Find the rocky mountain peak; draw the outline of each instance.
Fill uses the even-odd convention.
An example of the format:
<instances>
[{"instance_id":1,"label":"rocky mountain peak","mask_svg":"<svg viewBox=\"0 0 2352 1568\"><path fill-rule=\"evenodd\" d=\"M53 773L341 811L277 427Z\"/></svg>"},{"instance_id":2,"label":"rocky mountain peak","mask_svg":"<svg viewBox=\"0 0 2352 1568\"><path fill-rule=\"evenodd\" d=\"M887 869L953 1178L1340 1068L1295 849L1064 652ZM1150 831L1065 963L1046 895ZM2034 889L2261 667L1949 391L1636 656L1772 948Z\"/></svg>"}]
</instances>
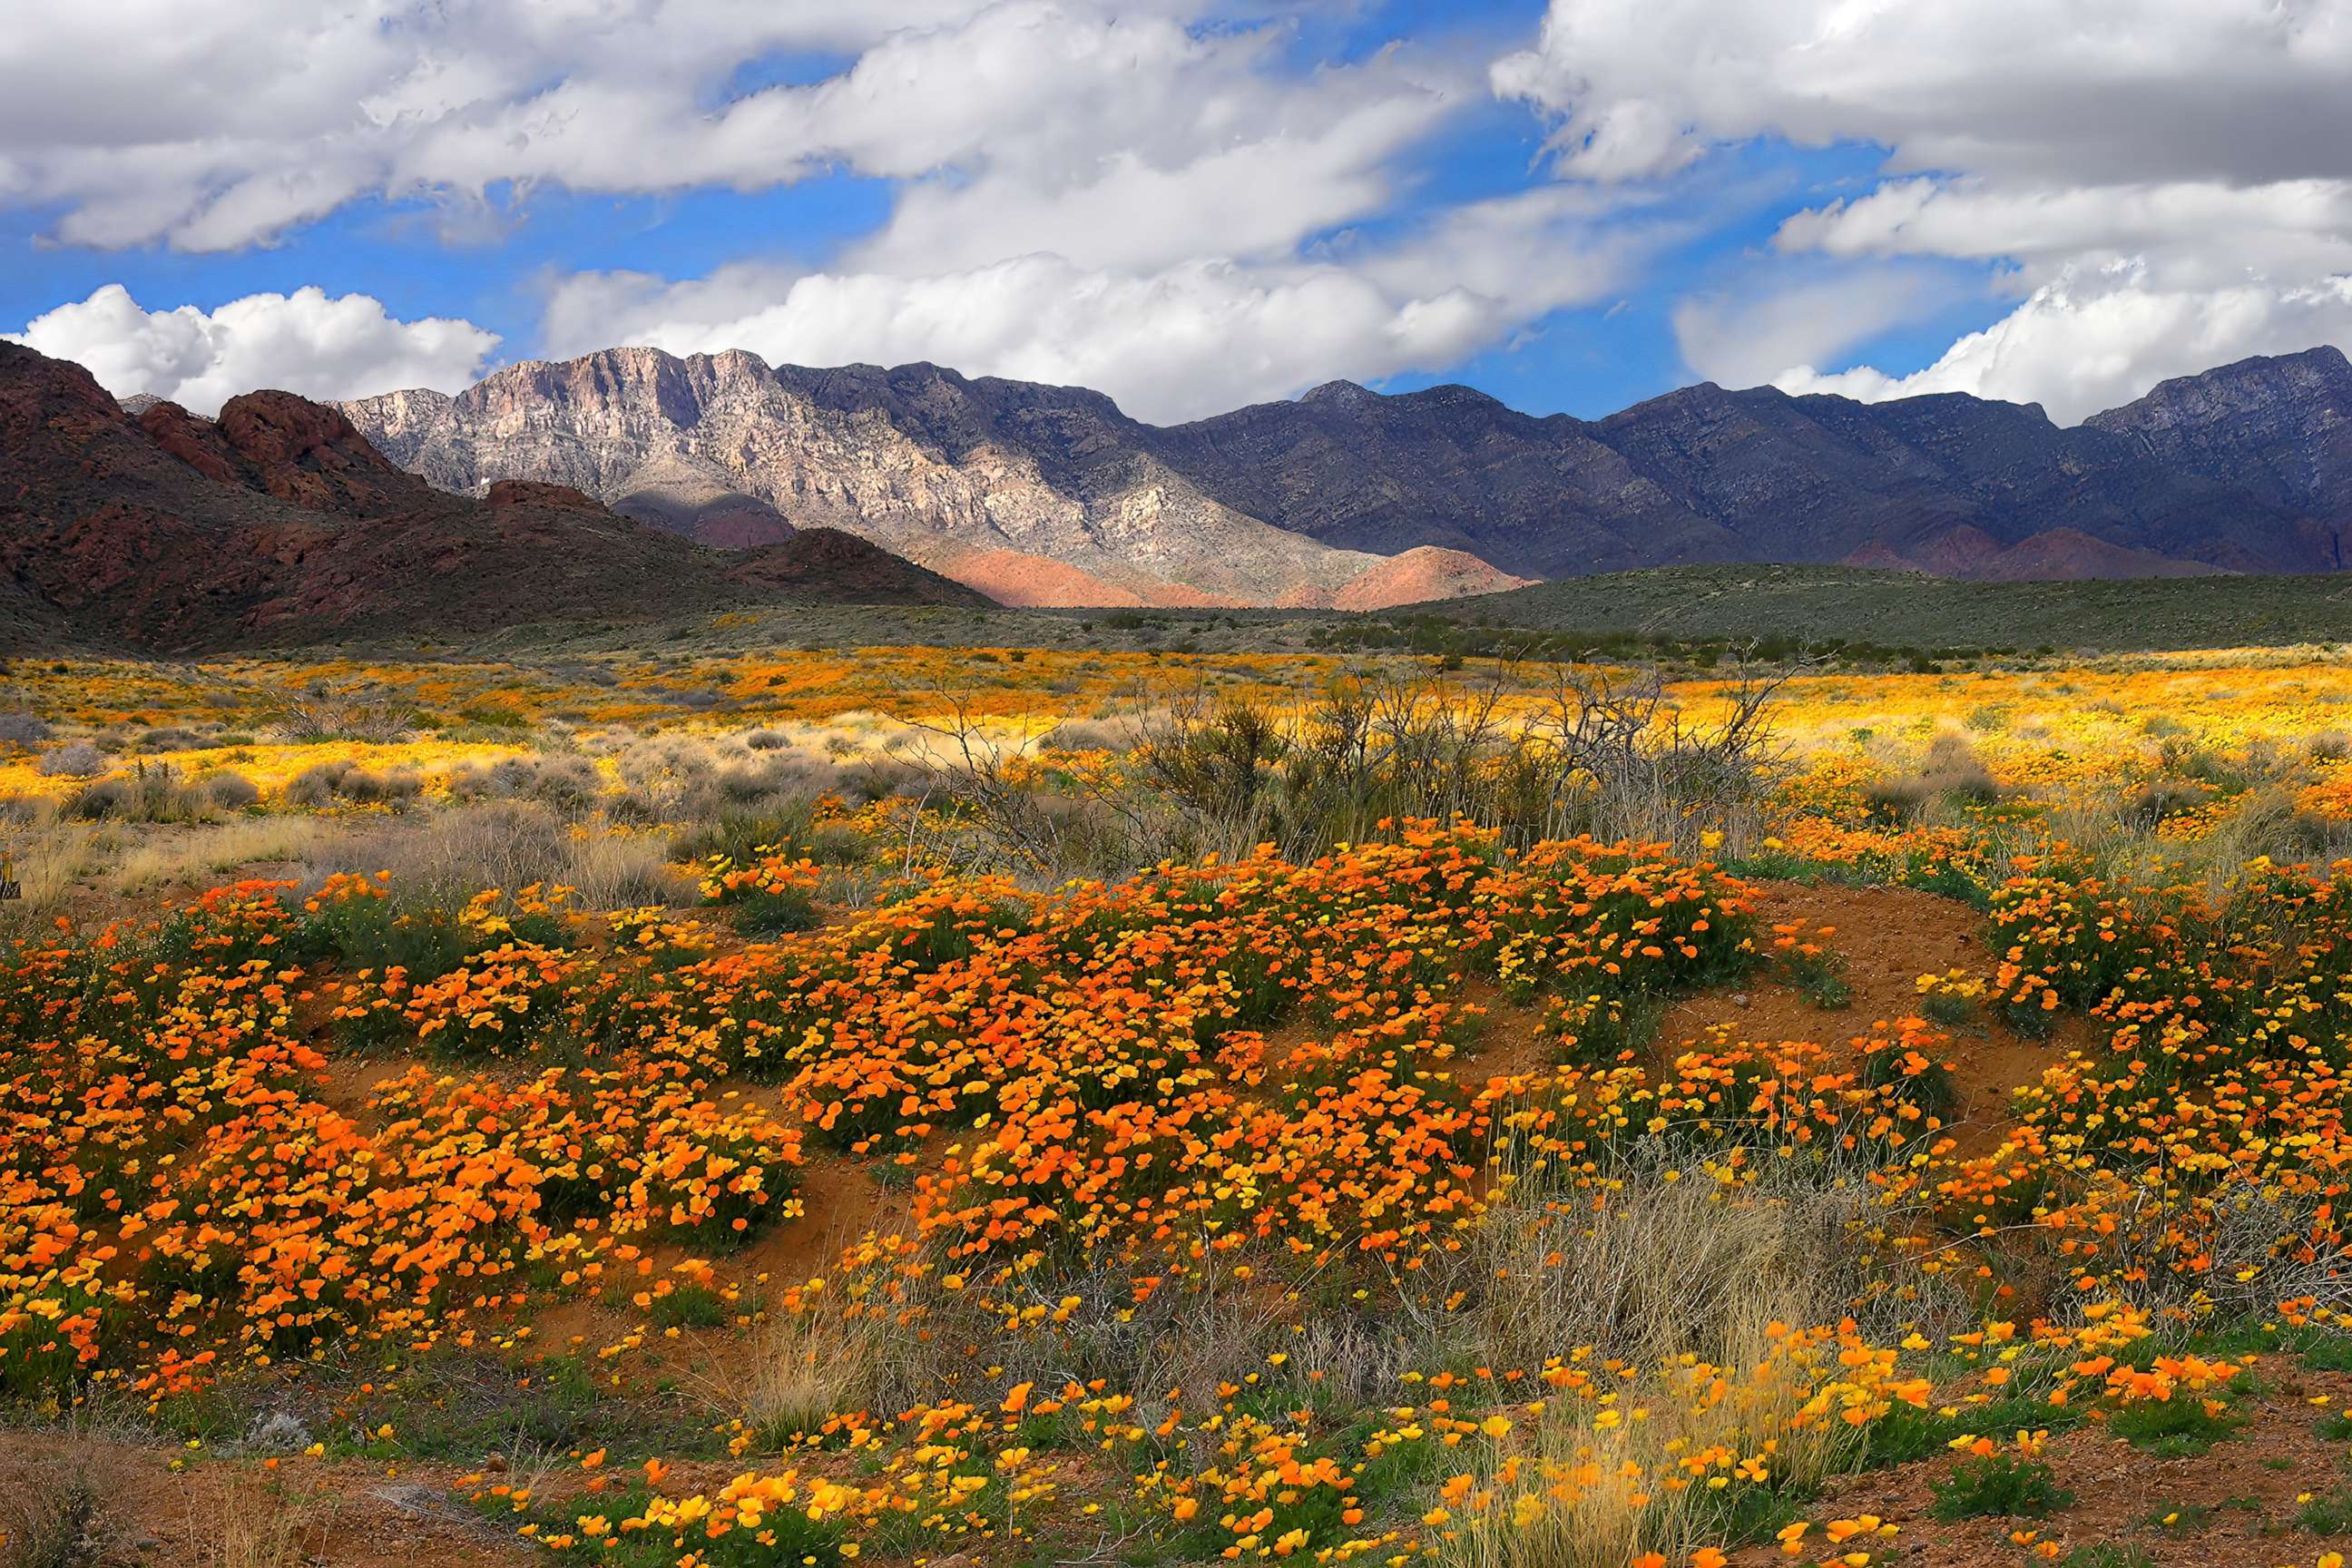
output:
<instances>
[{"instance_id":1,"label":"rocky mountain peak","mask_svg":"<svg viewBox=\"0 0 2352 1568\"><path fill-rule=\"evenodd\" d=\"M1336 379L1318 385L1299 395L1297 401L1301 405L1314 407L1359 407L1376 402L1380 395L1359 384L1344 379Z\"/></svg>"}]
</instances>

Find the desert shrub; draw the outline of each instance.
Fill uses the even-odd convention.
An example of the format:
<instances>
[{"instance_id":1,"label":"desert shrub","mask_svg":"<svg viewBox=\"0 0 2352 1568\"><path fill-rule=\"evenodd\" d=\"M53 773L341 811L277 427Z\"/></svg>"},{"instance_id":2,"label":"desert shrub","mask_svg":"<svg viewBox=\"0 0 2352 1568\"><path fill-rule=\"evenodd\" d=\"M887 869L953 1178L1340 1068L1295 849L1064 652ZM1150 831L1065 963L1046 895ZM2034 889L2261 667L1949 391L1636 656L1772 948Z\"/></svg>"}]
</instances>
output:
<instances>
[{"instance_id":1,"label":"desert shrub","mask_svg":"<svg viewBox=\"0 0 2352 1568\"><path fill-rule=\"evenodd\" d=\"M794 798L773 802L762 807L729 809L682 829L672 837L671 850L678 859L701 862L721 856L739 863L750 862L764 849L786 849L807 854L816 832L814 826L815 802L810 798Z\"/></svg>"},{"instance_id":2,"label":"desert shrub","mask_svg":"<svg viewBox=\"0 0 2352 1568\"><path fill-rule=\"evenodd\" d=\"M69 814L80 819L174 823L208 819L218 812L211 794L163 766L142 766L134 772L95 780L80 788L66 804Z\"/></svg>"},{"instance_id":3,"label":"desert shrub","mask_svg":"<svg viewBox=\"0 0 2352 1568\"><path fill-rule=\"evenodd\" d=\"M1147 822L1130 803L1114 803L1142 837L1134 858L1148 862L1164 852L1234 851L1267 840L1297 857L1372 836L1385 819L1469 820L1498 830L1513 844L1578 836L1664 841L1696 855L1709 834L1739 845L1759 836L1762 805L1782 764L1769 720L1780 676L1748 679L1727 687L1722 717L1706 725L1687 722L1655 670L1611 679L1559 667L1527 714L1512 706L1523 689L1500 668L1465 690L1433 678L1381 677L1328 692L1302 710L1203 694L1142 717L1135 750L1143 782L1178 814L1173 824ZM958 737L963 774L947 782L960 802L972 795L973 749Z\"/></svg>"},{"instance_id":4,"label":"desert shrub","mask_svg":"<svg viewBox=\"0 0 2352 1568\"><path fill-rule=\"evenodd\" d=\"M225 811L243 811L257 805L260 797L259 787L243 774L228 770L222 770L205 774L195 784L214 806Z\"/></svg>"},{"instance_id":5,"label":"desert shrub","mask_svg":"<svg viewBox=\"0 0 2352 1568\"><path fill-rule=\"evenodd\" d=\"M487 766L468 764L453 771L446 781L452 796L459 800L526 799L538 801L564 815L577 816L594 809L604 784L593 763L578 755L561 755L527 758L506 758Z\"/></svg>"},{"instance_id":6,"label":"desert shrub","mask_svg":"<svg viewBox=\"0 0 2352 1568\"><path fill-rule=\"evenodd\" d=\"M2143 828L2152 828L2168 819L2200 808L2213 797L2210 790L2198 784L2173 779L2159 779L2140 789L2133 797L2126 811L2127 820Z\"/></svg>"},{"instance_id":7,"label":"desert shrub","mask_svg":"<svg viewBox=\"0 0 2352 1568\"><path fill-rule=\"evenodd\" d=\"M53 730L46 721L31 712L19 710L0 714L0 745L29 748L49 740Z\"/></svg>"},{"instance_id":8,"label":"desert shrub","mask_svg":"<svg viewBox=\"0 0 2352 1568\"><path fill-rule=\"evenodd\" d=\"M43 754L36 764L36 772L41 776L87 778L95 776L107 769L107 760L99 748L89 740L72 742L54 747Z\"/></svg>"},{"instance_id":9,"label":"desert shrub","mask_svg":"<svg viewBox=\"0 0 2352 1568\"><path fill-rule=\"evenodd\" d=\"M281 793L287 804L315 809L325 808L340 800L355 804L394 804L412 800L422 793L423 779L412 770L397 767L379 773L347 761L339 760L312 764L288 781Z\"/></svg>"},{"instance_id":10,"label":"desert shrub","mask_svg":"<svg viewBox=\"0 0 2352 1568\"><path fill-rule=\"evenodd\" d=\"M298 744L351 741L383 743L404 740L415 727L416 708L399 695L360 689L336 689L315 688L303 692L274 695L268 709L268 721L283 739Z\"/></svg>"}]
</instances>

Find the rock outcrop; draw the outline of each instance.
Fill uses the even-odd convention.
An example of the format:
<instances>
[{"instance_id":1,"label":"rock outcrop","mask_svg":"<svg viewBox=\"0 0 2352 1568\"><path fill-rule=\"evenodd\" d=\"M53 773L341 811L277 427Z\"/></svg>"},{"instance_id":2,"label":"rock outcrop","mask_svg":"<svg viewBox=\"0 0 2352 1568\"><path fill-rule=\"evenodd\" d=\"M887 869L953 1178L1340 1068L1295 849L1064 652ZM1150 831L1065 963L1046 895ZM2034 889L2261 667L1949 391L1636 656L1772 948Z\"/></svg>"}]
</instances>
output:
<instances>
[{"instance_id":1,"label":"rock outcrop","mask_svg":"<svg viewBox=\"0 0 2352 1568\"><path fill-rule=\"evenodd\" d=\"M440 491L383 458L338 410L276 391L233 399L212 422L158 401L130 416L79 366L0 342L0 644L16 648L77 643L181 651L343 635L488 631L537 621L638 620L761 603L780 596L755 559L711 550L616 515L580 489L541 481L499 483L482 500ZM793 568L788 597L940 602L943 590L984 602L866 545L846 556L814 554Z\"/></svg>"}]
</instances>

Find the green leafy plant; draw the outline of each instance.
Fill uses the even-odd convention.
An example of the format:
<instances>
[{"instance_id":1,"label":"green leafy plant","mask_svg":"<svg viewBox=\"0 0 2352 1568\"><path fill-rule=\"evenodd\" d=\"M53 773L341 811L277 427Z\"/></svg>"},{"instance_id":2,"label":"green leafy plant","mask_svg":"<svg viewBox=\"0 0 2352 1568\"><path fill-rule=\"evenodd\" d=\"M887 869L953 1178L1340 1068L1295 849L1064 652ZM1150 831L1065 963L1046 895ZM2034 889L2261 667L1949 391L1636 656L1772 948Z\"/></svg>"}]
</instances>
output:
<instances>
[{"instance_id":1,"label":"green leafy plant","mask_svg":"<svg viewBox=\"0 0 2352 1568\"><path fill-rule=\"evenodd\" d=\"M1931 1514L1939 1521L1951 1521L1984 1516L2042 1519L2073 1505L2075 1494L2056 1485L2053 1468L2045 1464L2005 1453L1965 1460L1946 1479L1932 1483Z\"/></svg>"}]
</instances>

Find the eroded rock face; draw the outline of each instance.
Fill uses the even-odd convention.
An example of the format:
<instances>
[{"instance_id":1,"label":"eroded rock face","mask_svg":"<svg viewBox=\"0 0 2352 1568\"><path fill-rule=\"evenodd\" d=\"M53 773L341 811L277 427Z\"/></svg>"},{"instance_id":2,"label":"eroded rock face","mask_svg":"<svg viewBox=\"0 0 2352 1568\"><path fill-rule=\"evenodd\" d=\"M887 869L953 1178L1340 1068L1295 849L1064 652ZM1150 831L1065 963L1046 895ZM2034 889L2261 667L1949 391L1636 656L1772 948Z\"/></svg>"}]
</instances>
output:
<instances>
[{"instance_id":1,"label":"eroded rock face","mask_svg":"<svg viewBox=\"0 0 2352 1568\"><path fill-rule=\"evenodd\" d=\"M1415 572L1381 563L1420 547L1456 552L1508 576L1541 577L1704 561L1852 562L1988 576L2333 570L2352 503L2351 368L2335 349L2221 368L2071 429L2053 426L2040 408L1948 395L1881 404L1700 384L1594 422L1525 416L1465 386L1385 395L1346 383L1178 427L1144 426L1094 392L961 375L931 366L773 369L742 352L682 359L637 347L503 371L457 397L403 392L348 405L353 420L395 460L442 486L478 490L494 478L526 477L574 485L647 520L714 543L753 543L776 524L841 527L1017 603L1365 603ZM1481 574L1446 568L1427 574L1468 586Z\"/></svg>"},{"instance_id":2,"label":"eroded rock face","mask_svg":"<svg viewBox=\"0 0 2352 1568\"><path fill-rule=\"evenodd\" d=\"M698 517L704 502L735 495L772 509L787 527L841 528L951 576L991 573L1011 554L1058 563L1108 593L1141 602L1268 603L1302 583L1335 591L1377 563L1368 555L1327 547L1213 501L1136 439L1137 426L1099 394L961 376L929 365L773 370L744 352L678 359L652 349L625 347L563 363L514 365L453 398L405 392L343 405L389 456L438 485L478 492L496 478L527 478L572 485L639 514L648 509L684 521L705 543L755 544L762 521L755 505L721 505ZM679 473L710 492L698 502L661 500Z\"/></svg>"},{"instance_id":3,"label":"eroded rock face","mask_svg":"<svg viewBox=\"0 0 2352 1568\"><path fill-rule=\"evenodd\" d=\"M866 543L845 556L817 550L747 573L740 559L619 518L580 489L546 482L503 482L483 500L439 491L383 458L339 411L278 392L233 399L212 422L167 403L147 402L135 418L105 395L82 367L0 342L0 648L84 644L183 651L349 633L468 632L540 621L647 619L790 597L935 603L968 595Z\"/></svg>"}]
</instances>

